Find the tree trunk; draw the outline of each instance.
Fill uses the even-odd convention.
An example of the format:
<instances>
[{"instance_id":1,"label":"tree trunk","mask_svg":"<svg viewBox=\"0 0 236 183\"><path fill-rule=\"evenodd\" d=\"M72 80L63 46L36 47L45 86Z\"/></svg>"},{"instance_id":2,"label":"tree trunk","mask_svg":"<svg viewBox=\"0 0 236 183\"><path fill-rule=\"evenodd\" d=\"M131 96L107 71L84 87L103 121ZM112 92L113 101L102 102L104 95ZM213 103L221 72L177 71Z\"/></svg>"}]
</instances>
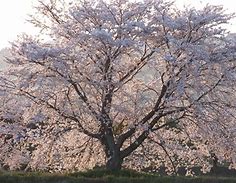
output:
<instances>
[{"instance_id":1,"label":"tree trunk","mask_svg":"<svg viewBox=\"0 0 236 183\"><path fill-rule=\"evenodd\" d=\"M107 170L116 171L120 170L122 166L123 160L118 154L114 153L113 156L109 157L106 163L106 168Z\"/></svg>"},{"instance_id":2,"label":"tree trunk","mask_svg":"<svg viewBox=\"0 0 236 183\"><path fill-rule=\"evenodd\" d=\"M100 141L104 149L104 151L106 155L107 159L106 164L106 168L107 170L116 171L121 169L123 161L123 157L119 154L121 154L120 149L115 142L114 139L112 128L112 126L109 126L103 125L100 130L104 135L101 137ZM112 124L108 122L107 122L104 124Z\"/></svg>"}]
</instances>

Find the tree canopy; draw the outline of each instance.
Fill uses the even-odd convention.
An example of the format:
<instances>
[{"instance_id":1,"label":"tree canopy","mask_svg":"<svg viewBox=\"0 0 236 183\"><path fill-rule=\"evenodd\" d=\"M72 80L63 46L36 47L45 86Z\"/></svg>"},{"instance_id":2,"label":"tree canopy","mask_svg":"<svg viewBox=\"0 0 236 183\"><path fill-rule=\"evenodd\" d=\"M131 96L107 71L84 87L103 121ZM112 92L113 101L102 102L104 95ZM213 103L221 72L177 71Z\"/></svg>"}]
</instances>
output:
<instances>
[{"instance_id":1,"label":"tree canopy","mask_svg":"<svg viewBox=\"0 0 236 183\"><path fill-rule=\"evenodd\" d=\"M26 162L27 168L59 171L81 169L105 164L108 169L115 170L124 167L139 169L149 168L156 169L162 166L166 167L168 172L176 172L181 165L187 168L195 166L201 166L203 171L209 170L212 166L211 159L215 155L220 163L228 163L230 168L236 168L235 87L235 63L236 49L235 40L227 39L228 31L221 27L229 22L234 15L226 13L221 6L206 5L202 10L190 7L180 10L171 2L159 0L130 1L124 0L96 1L73 1L69 3L61 0L51 0L49 1L38 1L37 11L31 18L31 23L40 29L40 35L34 37L24 34L12 44L11 57L7 59L11 67L2 74L0 86L4 102L0 109L2 120L1 125L2 143L0 156L2 165L7 165L14 168ZM13 134L12 138L6 139L7 134ZM18 119L12 122L8 118Z\"/></svg>"}]
</instances>

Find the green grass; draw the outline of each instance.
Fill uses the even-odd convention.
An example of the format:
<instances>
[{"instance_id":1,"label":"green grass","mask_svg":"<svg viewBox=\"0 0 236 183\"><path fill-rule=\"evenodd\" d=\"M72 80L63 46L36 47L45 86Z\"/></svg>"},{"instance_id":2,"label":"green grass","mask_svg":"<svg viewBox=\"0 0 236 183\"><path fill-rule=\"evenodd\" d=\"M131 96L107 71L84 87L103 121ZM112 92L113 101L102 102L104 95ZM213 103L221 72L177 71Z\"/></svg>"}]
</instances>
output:
<instances>
[{"instance_id":1,"label":"green grass","mask_svg":"<svg viewBox=\"0 0 236 183\"><path fill-rule=\"evenodd\" d=\"M14 172L0 173L0 183L236 183L236 177L210 177L206 176L196 177L171 176L161 176L150 174L143 173L139 173L134 171L125 170L114 172L103 170L90 170L86 172L71 173L65 174L56 174L44 173L34 172L30 173Z\"/></svg>"},{"instance_id":2,"label":"green grass","mask_svg":"<svg viewBox=\"0 0 236 183\"><path fill-rule=\"evenodd\" d=\"M154 177L154 175L153 174L143 173L138 172L133 170L127 170L115 171L111 171L103 169L96 169L94 170L89 170L85 172L80 172L66 174L69 176L76 177L97 178L108 177L121 177L132 178L149 177Z\"/></svg>"}]
</instances>

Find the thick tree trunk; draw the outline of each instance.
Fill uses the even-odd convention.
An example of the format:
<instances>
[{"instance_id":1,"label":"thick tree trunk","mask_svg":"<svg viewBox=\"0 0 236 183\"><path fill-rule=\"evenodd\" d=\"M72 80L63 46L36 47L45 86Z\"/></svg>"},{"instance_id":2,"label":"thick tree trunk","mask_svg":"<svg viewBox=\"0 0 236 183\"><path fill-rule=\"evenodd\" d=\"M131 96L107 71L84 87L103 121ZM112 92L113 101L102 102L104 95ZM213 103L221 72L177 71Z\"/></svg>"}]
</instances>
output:
<instances>
[{"instance_id":1,"label":"thick tree trunk","mask_svg":"<svg viewBox=\"0 0 236 183\"><path fill-rule=\"evenodd\" d=\"M124 159L120 156L120 152L121 153L119 149L116 145L113 140L111 140L107 135L105 139L104 137L101 141L102 146L103 144L105 154L106 154L107 159L106 164L106 169L109 170L113 171L120 170L122 166L123 160Z\"/></svg>"},{"instance_id":2,"label":"thick tree trunk","mask_svg":"<svg viewBox=\"0 0 236 183\"><path fill-rule=\"evenodd\" d=\"M123 157L119 155L121 154L120 149L115 142L113 133L112 129L111 122L106 122L105 125L102 126L100 130L102 134L104 134L100 139L100 141L104 149L105 155L106 153L107 160L106 165L106 169L109 170L113 171L120 170L123 162ZM110 125L111 126L106 126L106 124ZM102 124L104 124L103 122Z\"/></svg>"},{"instance_id":3,"label":"thick tree trunk","mask_svg":"<svg viewBox=\"0 0 236 183\"><path fill-rule=\"evenodd\" d=\"M109 157L106 163L106 168L107 170L116 171L120 170L122 166L123 160L118 154L114 153L113 155Z\"/></svg>"}]
</instances>

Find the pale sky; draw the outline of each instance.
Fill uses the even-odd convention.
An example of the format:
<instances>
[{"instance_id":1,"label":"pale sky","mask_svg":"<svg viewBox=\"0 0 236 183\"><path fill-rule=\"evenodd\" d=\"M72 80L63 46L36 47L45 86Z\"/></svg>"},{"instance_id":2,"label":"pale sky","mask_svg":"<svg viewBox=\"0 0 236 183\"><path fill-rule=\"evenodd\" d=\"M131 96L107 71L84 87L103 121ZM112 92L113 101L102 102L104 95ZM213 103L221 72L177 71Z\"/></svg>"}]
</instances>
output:
<instances>
[{"instance_id":1,"label":"pale sky","mask_svg":"<svg viewBox=\"0 0 236 183\"><path fill-rule=\"evenodd\" d=\"M1 25L0 32L0 49L4 47L9 46L8 42L13 40L16 39L17 35L23 32L27 32L32 33L33 29L31 25L29 24L30 23L26 24L27 13L28 14L32 11L31 6L32 8L32 2L37 0L0 0L0 27Z\"/></svg>"},{"instance_id":2,"label":"pale sky","mask_svg":"<svg viewBox=\"0 0 236 183\"><path fill-rule=\"evenodd\" d=\"M33 12L31 6L38 0L0 0L0 26L1 24L0 33L0 49L4 47L9 46L9 41L14 41L12 40L16 39L17 35L23 32L25 32L29 34L33 34L35 31L29 23L26 23L27 15ZM202 3L200 2L203 2L203 4L209 3L210 4L222 4L226 7L225 8L229 10L229 12L236 12L236 1L232 0L176 0L177 5L181 7L184 4L200 7ZM232 32L236 32L236 20L234 20L229 28Z\"/></svg>"}]
</instances>

